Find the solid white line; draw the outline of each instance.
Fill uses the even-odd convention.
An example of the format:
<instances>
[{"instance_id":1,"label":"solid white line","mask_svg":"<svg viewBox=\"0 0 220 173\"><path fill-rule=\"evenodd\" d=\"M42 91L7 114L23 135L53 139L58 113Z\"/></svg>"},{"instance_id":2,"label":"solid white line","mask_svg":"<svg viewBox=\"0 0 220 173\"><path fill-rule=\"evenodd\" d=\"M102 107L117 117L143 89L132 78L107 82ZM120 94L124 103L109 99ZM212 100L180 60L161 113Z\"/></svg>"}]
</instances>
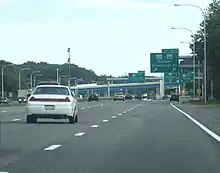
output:
<instances>
[{"instance_id":1,"label":"solid white line","mask_svg":"<svg viewBox=\"0 0 220 173\"><path fill-rule=\"evenodd\" d=\"M20 119L13 119L12 121L14 122L22 120Z\"/></svg>"},{"instance_id":2,"label":"solid white line","mask_svg":"<svg viewBox=\"0 0 220 173\"><path fill-rule=\"evenodd\" d=\"M121 113L118 114L119 116L123 114Z\"/></svg>"},{"instance_id":3,"label":"solid white line","mask_svg":"<svg viewBox=\"0 0 220 173\"><path fill-rule=\"evenodd\" d=\"M172 107L179 111L179 112L183 114L189 119L202 129L204 131L207 133L219 142L220 142L220 137L209 129L199 122L193 118L191 116L180 109L176 107L176 106L171 103L170 103Z\"/></svg>"},{"instance_id":4,"label":"solid white line","mask_svg":"<svg viewBox=\"0 0 220 173\"><path fill-rule=\"evenodd\" d=\"M95 128L99 127L99 125L93 125L90 127Z\"/></svg>"},{"instance_id":5,"label":"solid white line","mask_svg":"<svg viewBox=\"0 0 220 173\"><path fill-rule=\"evenodd\" d=\"M102 122L108 122L110 120L102 120Z\"/></svg>"},{"instance_id":6,"label":"solid white line","mask_svg":"<svg viewBox=\"0 0 220 173\"><path fill-rule=\"evenodd\" d=\"M83 110L86 108L81 108Z\"/></svg>"},{"instance_id":7,"label":"solid white line","mask_svg":"<svg viewBox=\"0 0 220 173\"><path fill-rule=\"evenodd\" d=\"M116 117L117 116L112 116L112 119L115 119Z\"/></svg>"},{"instance_id":8,"label":"solid white line","mask_svg":"<svg viewBox=\"0 0 220 173\"><path fill-rule=\"evenodd\" d=\"M8 172L0 172L1 173L10 173Z\"/></svg>"},{"instance_id":9,"label":"solid white line","mask_svg":"<svg viewBox=\"0 0 220 173\"><path fill-rule=\"evenodd\" d=\"M55 149L61 146L62 145L51 145L50 147L43 149L46 151L54 150Z\"/></svg>"},{"instance_id":10,"label":"solid white line","mask_svg":"<svg viewBox=\"0 0 220 173\"><path fill-rule=\"evenodd\" d=\"M79 132L81 133L76 133L75 136L82 136L86 133L83 132Z\"/></svg>"}]
</instances>

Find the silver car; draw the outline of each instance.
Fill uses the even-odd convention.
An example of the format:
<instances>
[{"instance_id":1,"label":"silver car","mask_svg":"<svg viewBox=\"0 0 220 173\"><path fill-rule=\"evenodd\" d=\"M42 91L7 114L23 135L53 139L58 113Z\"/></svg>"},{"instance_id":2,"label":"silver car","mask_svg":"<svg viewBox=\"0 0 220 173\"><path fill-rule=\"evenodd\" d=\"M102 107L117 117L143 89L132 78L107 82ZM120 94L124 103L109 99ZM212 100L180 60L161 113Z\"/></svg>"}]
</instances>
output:
<instances>
[{"instance_id":1,"label":"silver car","mask_svg":"<svg viewBox=\"0 0 220 173\"><path fill-rule=\"evenodd\" d=\"M79 114L79 106L75 96L68 86L60 85L40 85L36 87L32 93L28 98L26 106L27 116L27 123L36 123L38 118L44 118L61 119L66 118L64 119L69 119L69 123L73 123L78 122Z\"/></svg>"}]
</instances>

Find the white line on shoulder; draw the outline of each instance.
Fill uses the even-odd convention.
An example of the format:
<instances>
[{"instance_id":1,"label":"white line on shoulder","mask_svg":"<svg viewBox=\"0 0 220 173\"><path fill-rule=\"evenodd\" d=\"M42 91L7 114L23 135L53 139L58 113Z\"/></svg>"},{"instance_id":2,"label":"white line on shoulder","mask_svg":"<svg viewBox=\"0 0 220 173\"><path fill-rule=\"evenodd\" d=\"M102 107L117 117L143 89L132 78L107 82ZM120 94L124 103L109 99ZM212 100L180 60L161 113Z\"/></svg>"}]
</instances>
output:
<instances>
[{"instance_id":1,"label":"white line on shoulder","mask_svg":"<svg viewBox=\"0 0 220 173\"><path fill-rule=\"evenodd\" d=\"M176 109L178 111L183 114L194 123L198 126L204 131L207 133L219 142L220 142L220 137L209 129L199 122L193 118L188 114L183 111L171 103L170 103L172 107Z\"/></svg>"}]
</instances>

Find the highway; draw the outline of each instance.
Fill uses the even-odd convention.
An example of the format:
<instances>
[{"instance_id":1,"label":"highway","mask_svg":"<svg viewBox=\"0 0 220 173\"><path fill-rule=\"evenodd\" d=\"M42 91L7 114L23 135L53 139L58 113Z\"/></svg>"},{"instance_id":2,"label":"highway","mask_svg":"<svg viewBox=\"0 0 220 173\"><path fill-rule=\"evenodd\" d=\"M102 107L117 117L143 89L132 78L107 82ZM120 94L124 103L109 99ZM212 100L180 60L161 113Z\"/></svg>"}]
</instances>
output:
<instances>
[{"instance_id":1,"label":"highway","mask_svg":"<svg viewBox=\"0 0 220 173\"><path fill-rule=\"evenodd\" d=\"M75 124L69 124L67 120L49 120L45 119L41 120L36 124L26 124L24 107L0 107L1 132L0 161L0 172L17 173L101 173L220 173L220 144L218 140L213 137L187 117L181 110L178 110L178 105L172 105L168 102L156 101L152 101L130 100L131 101L105 101L86 103L88 102L80 102L80 116L79 123Z\"/></svg>"}]
</instances>

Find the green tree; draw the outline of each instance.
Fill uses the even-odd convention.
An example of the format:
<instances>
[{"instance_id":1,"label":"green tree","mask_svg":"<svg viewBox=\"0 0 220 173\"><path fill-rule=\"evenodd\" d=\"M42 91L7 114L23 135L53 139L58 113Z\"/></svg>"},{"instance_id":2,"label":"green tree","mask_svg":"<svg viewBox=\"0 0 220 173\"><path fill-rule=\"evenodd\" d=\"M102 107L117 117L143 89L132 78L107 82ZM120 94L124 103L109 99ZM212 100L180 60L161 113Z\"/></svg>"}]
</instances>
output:
<instances>
[{"instance_id":1,"label":"green tree","mask_svg":"<svg viewBox=\"0 0 220 173\"><path fill-rule=\"evenodd\" d=\"M211 93L210 92L210 86L211 80L213 80L214 86L214 96L218 99L220 99L220 80L219 76L220 70L220 22L220 1L218 0L213 0L213 1L209 6L206 11L206 17L207 37L207 94ZM194 35L195 45L196 43L196 51L198 59L202 62L204 62L204 52L203 54L204 48L204 33L203 31L204 25L203 21L200 26L200 30ZM190 47L192 48L192 44Z\"/></svg>"}]
</instances>

